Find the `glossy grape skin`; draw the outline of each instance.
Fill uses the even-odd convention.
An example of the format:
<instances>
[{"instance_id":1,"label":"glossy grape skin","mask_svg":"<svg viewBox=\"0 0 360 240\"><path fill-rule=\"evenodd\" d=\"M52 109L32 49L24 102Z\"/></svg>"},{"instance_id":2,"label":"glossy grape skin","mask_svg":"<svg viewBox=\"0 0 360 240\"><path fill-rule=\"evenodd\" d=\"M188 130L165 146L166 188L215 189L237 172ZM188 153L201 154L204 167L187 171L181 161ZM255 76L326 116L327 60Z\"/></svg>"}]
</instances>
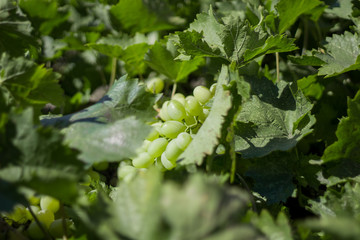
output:
<instances>
[{"instance_id":1,"label":"glossy grape skin","mask_svg":"<svg viewBox=\"0 0 360 240\"><path fill-rule=\"evenodd\" d=\"M165 151L167 144L168 146L168 141L164 138L159 138L150 143L150 144L147 151L151 157L156 158L160 156Z\"/></svg>"},{"instance_id":2,"label":"glossy grape skin","mask_svg":"<svg viewBox=\"0 0 360 240\"><path fill-rule=\"evenodd\" d=\"M159 113L160 118L164 121L166 121L171 120L170 116L169 116L167 111L167 107L169 103L169 101L165 101L162 106Z\"/></svg>"},{"instance_id":3,"label":"glossy grape skin","mask_svg":"<svg viewBox=\"0 0 360 240\"><path fill-rule=\"evenodd\" d=\"M45 209L50 211L54 213L55 213L59 210L60 204L60 202L56 199L52 197L48 196L42 196L40 200L40 206L43 211Z\"/></svg>"},{"instance_id":4,"label":"glossy grape skin","mask_svg":"<svg viewBox=\"0 0 360 240\"><path fill-rule=\"evenodd\" d=\"M181 132L185 131L186 127L183 123L176 121L166 121L162 126L160 130L161 134L168 138L170 138L172 139L177 137Z\"/></svg>"},{"instance_id":5,"label":"glossy grape skin","mask_svg":"<svg viewBox=\"0 0 360 240\"><path fill-rule=\"evenodd\" d=\"M206 119L208 116L210 112L210 110L206 108L203 108L202 112L199 116L199 118L198 118L201 123L203 123Z\"/></svg>"},{"instance_id":6,"label":"glossy grape skin","mask_svg":"<svg viewBox=\"0 0 360 240\"><path fill-rule=\"evenodd\" d=\"M50 224L54 221L54 213L48 210L44 209L40 211L36 214L37 219L47 227L45 228L49 228Z\"/></svg>"},{"instance_id":7,"label":"glossy grape skin","mask_svg":"<svg viewBox=\"0 0 360 240\"><path fill-rule=\"evenodd\" d=\"M109 163L104 161L105 162L101 162L95 163L93 164L93 168L98 171L103 171L107 169L109 165Z\"/></svg>"},{"instance_id":8,"label":"glossy grape skin","mask_svg":"<svg viewBox=\"0 0 360 240\"><path fill-rule=\"evenodd\" d=\"M184 107L185 103L185 97L184 95L180 93L176 93L172 98L172 99L177 101L183 105Z\"/></svg>"},{"instance_id":9,"label":"glossy grape skin","mask_svg":"<svg viewBox=\"0 0 360 240\"><path fill-rule=\"evenodd\" d=\"M197 100L194 96L187 96L185 100L185 109L190 115L195 116L199 116L201 114L202 108L198 101Z\"/></svg>"},{"instance_id":10,"label":"glossy grape skin","mask_svg":"<svg viewBox=\"0 0 360 240\"><path fill-rule=\"evenodd\" d=\"M166 157L168 160L173 162L177 160L178 156L183 152L183 150L179 148L176 142L176 139L175 139L171 141L166 148L165 152L164 152Z\"/></svg>"},{"instance_id":11,"label":"glossy grape skin","mask_svg":"<svg viewBox=\"0 0 360 240\"><path fill-rule=\"evenodd\" d=\"M164 86L164 82L161 78L157 77L151 79L146 83L147 89L148 91L155 94L159 93L163 90Z\"/></svg>"},{"instance_id":12,"label":"glossy grape skin","mask_svg":"<svg viewBox=\"0 0 360 240\"><path fill-rule=\"evenodd\" d=\"M129 165L124 165L126 166L120 166L117 171L118 177L120 179L124 180L125 182L129 182L135 175L137 171L138 170L134 167Z\"/></svg>"},{"instance_id":13,"label":"glossy grape skin","mask_svg":"<svg viewBox=\"0 0 360 240\"><path fill-rule=\"evenodd\" d=\"M146 136L146 140L152 141L158 138L159 137L159 133L155 127L153 127L151 131L147 137Z\"/></svg>"},{"instance_id":14,"label":"glossy grape skin","mask_svg":"<svg viewBox=\"0 0 360 240\"><path fill-rule=\"evenodd\" d=\"M150 166L154 161L154 158L150 156L147 152L142 152L135 158L132 161L133 166L137 168L146 168Z\"/></svg>"},{"instance_id":15,"label":"glossy grape skin","mask_svg":"<svg viewBox=\"0 0 360 240\"><path fill-rule=\"evenodd\" d=\"M199 103L204 104L210 100L212 96L212 95L211 91L207 88L203 86L198 86L193 90L193 94L196 99L197 99Z\"/></svg>"},{"instance_id":16,"label":"glossy grape skin","mask_svg":"<svg viewBox=\"0 0 360 240\"><path fill-rule=\"evenodd\" d=\"M183 132L179 134L175 140L176 143L179 148L183 151L185 150L192 140L192 138L190 134L185 132Z\"/></svg>"},{"instance_id":17,"label":"glossy grape skin","mask_svg":"<svg viewBox=\"0 0 360 240\"><path fill-rule=\"evenodd\" d=\"M209 91L210 89L210 91L212 95L213 96L214 96L216 91L217 85L217 83L215 83L211 85Z\"/></svg>"},{"instance_id":18,"label":"glossy grape skin","mask_svg":"<svg viewBox=\"0 0 360 240\"><path fill-rule=\"evenodd\" d=\"M49 228L49 233L55 238L62 238L64 234L63 221L63 219L61 218L59 219L57 219L52 222ZM72 223L69 219L65 219L65 223L66 231L67 235L69 232L69 228L72 224Z\"/></svg>"},{"instance_id":19,"label":"glossy grape skin","mask_svg":"<svg viewBox=\"0 0 360 240\"><path fill-rule=\"evenodd\" d=\"M34 220L33 222L31 222L27 230L28 235L32 238L30 239L43 239L45 238L44 234L38 225Z\"/></svg>"},{"instance_id":20,"label":"glossy grape skin","mask_svg":"<svg viewBox=\"0 0 360 240\"><path fill-rule=\"evenodd\" d=\"M167 106L167 113L170 118L170 119L178 121L180 121L185 118L186 114L184 106L179 102L176 100L170 100Z\"/></svg>"},{"instance_id":21,"label":"glossy grape skin","mask_svg":"<svg viewBox=\"0 0 360 240\"><path fill-rule=\"evenodd\" d=\"M161 162L165 169L166 168L168 170L169 170L173 169L176 165L176 162L169 161L166 157L165 155L165 151L161 156Z\"/></svg>"}]
</instances>

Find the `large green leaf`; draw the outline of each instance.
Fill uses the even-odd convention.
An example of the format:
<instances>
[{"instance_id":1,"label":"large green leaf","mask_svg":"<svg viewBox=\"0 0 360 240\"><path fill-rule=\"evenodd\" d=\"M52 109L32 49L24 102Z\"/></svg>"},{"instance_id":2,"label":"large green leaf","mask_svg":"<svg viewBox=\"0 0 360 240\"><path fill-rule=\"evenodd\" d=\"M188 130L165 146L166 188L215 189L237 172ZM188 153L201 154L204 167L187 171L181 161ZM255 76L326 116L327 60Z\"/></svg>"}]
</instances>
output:
<instances>
[{"instance_id":1,"label":"large green leaf","mask_svg":"<svg viewBox=\"0 0 360 240\"><path fill-rule=\"evenodd\" d=\"M226 84L231 81L228 67L223 65L218 81L213 103L209 115L192 141L186 149L178 159L181 159L180 164L195 164L199 165L203 162L204 156L211 155L215 147L219 144L219 140L221 136L222 125L225 121L226 116L228 112L232 105L232 98L229 90L225 90L223 85L227 85Z\"/></svg>"},{"instance_id":2,"label":"large green leaf","mask_svg":"<svg viewBox=\"0 0 360 240\"><path fill-rule=\"evenodd\" d=\"M7 55L3 54L0 59L0 87L6 89L10 94L12 99L22 107L33 106L38 110L48 103L51 103L57 106L61 106L63 103L63 91L58 83L58 77L51 69L47 69L42 66L40 66L33 62L21 57L17 58L11 58ZM35 116L40 115L40 111L35 112Z\"/></svg>"},{"instance_id":3,"label":"large green leaf","mask_svg":"<svg viewBox=\"0 0 360 240\"><path fill-rule=\"evenodd\" d=\"M223 21L216 19L212 9L210 7L209 14L203 13L197 15L197 19L192 23L187 31L177 33L178 39L177 45L180 47L179 51L185 55L193 56L215 57L222 58L232 63L236 63L238 67L243 65L257 57L270 53L277 52L285 52L297 49L293 44L293 40L287 39L281 35L270 36L267 32L264 31L260 25L253 27L246 21L242 21L239 17L235 18L227 18Z\"/></svg>"},{"instance_id":4,"label":"large green leaf","mask_svg":"<svg viewBox=\"0 0 360 240\"><path fill-rule=\"evenodd\" d=\"M332 0L327 3L330 6L324 11L327 13L332 14L341 18L348 19L350 20L352 15L352 11L353 5L351 0Z\"/></svg>"},{"instance_id":5,"label":"large green leaf","mask_svg":"<svg viewBox=\"0 0 360 240\"><path fill-rule=\"evenodd\" d=\"M186 61L174 60L176 56L174 56L172 52L167 49L162 43L156 42L146 55L145 59L147 64L152 68L158 72L165 75L173 81L178 82L185 79L189 74L198 69L199 65L203 64L204 60L201 58L196 58Z\"/></svg>"},{"instance_id":6,"label":"large green leaf","mask_svg":"<svg viewBox=\"0 0 360 240\"><path fill-rule=\"evenodd\" d=\"M55 130L48 128L33 126L33 112L30 108L19 114L12 113L6 126L5 136L7 141L11 143L12 148L1 149L1 153L2 157L1 161L0 178L12 184L20 186L25 186L34 189L39 193L51 195L65 202L71 202L79 195L78 182L83 176L83 172L84 164L76 159L76 152L63 145L63 137Z\"/></svg>"},{"instance_id":7,"label":"large green leaf","mask_svg":"<svg viewBox=\"0 0 360 240\"><path fill-rule=\"evenodd\" d=\"M279 22L278 31L280 34L284 32L291 26L292 26L300 15L310 12L312 9L321 4L321 1L317 0L280 0L276 6L276 7L278 11L279 18Z\"/></svg>"},{"instance_id":8,"label":"large green leaf","mask_svg":"<svg viewBox=\"0 0 360 240\"><path fill-rule=\"evenodd\" d=\"M311 127L315 122L315 118L310 113L312 105L297 87L296 84L290 84L283 81L275 84L264 78L262 79L252 78L248 80L251 85L252 91L252 95L251 99L243 104L242 109L237 118L237 125L235 129L235 147L236 151L241 153L244 158L250 158L261 157L266 155L273 151L280 150L285 151L294 147L297 142L312 131Z\"/></svg>"},{"instance_id":9,"label":"large green leaf","mask_svg":"<svg viewBox=\"0 0 360 240\"><path fill-rule=\"evenodd\" d=\"M338 75L345 72L353 70L360 69L360 57L359 59L360 51L359 47L360 43L360 38L357 33L353 34L349 32L346 32L342 35L334 35L330 38L330 37L325 38L327 42L324 46L327 52L323 53L318 53L314 55L326 63L323 64L319 70L318 75L326 75L326 77L330 77Z\"/></svg>"},{"instance_id":10,"label":"large green leaf","mask_svg":"<svg viewBox=\"0 0 360 240\"><path fill-rule=\"evenodd\" d=\"M184 22L180 19L176 19L172 14L170 9L166 5L165 1L159 0L152 1L134 0L122 0L116 5L111 8L110 11L112 15L116 20L120 22L121 26L125 29L133 33L138 32L142 32L142 33L154 31L165 30L173 29L176 24Z\"/></svg>"}]
</instances>

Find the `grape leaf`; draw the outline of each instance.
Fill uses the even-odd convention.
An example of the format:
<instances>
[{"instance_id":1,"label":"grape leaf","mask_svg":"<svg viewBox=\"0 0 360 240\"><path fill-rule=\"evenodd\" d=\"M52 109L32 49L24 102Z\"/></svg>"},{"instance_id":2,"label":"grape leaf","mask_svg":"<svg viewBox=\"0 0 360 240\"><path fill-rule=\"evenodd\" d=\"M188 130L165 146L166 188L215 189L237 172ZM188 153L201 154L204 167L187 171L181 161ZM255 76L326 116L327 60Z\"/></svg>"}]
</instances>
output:
<instances>
[{"instance_id":1,"label":"grape leaf","mask_svg":"<svg viewBox=\"0 0 360 240\"><path fill-rule=\"evenodd\" d=\"M0 178L10 183L31 188L40 193L50 195L68 203L74 200L79 195L78 184L83 175L84 164L76 159L77 153L63 145L62 135L55 130L48 128L33 126L33 112L30 107L19 114L11 113L6 127L5 138L11 143L13 147L8 149L2 149L2 157L1 161Z\"/></svg>"},{"instance_id":2,"label":"grape leaf","mask_svg":"<svg viewBox=\"0 0 360 240\"><path fill-rule=\"evenodd\" d=\"M353 183L355 184L346 183L341 192L337 192L334 190L330 190L326 191L324 196L321 196L319 200L309 200L310 206L310 210L320 217L319 219L308 219L303 223L307 227L319 231L323 231L333 239L357 239L360 233L358 226L360 223L360 208L358 202L360 195L360 186L359 182Z\"/></svg>"},{"instance_id":3,"label":"grape leaf","mask_svg":"<svg viewBox=\"0 0 360 240\"><path fill-rule=\"evenodd\" d=\"M326 148L322 157L322 159L325 163L329 163L331 165L335 164L332 168L341 175L344 176L348 175L352 176L360 174L360 151L359 147L360 143L360 90L353 99L348 99L348 117L342 118L340 122L336 131L336 135L338 140L331 145ZM334 162L333 164L330 162Z\"/></svg>"},{"instance_id":4,"label":"grape leaf","mask_svg":"<svg viewBox=\"0 0 360 240\"><path fill-rule=\"evenodd\" d=\"M31 23L23 15L18 12L18 8L12 4L9 0L6 0L1 2L0 9L0 33L1 37L0 42L0 53L6 52L13 56L22 56L26 50L30 50L33 48L38 47L38 44L33 36L31 36Z\"/></svg>"},{"instance_id":5,"label":"grape leaf","mask_svg":"<svg viewBox=\"0 0 360 240\"><path fill-rule=\"evenodd\" d=\"M113 6L110 10L112 17L116 19L121 25L125 29L133 33L138 32L144 33L147 32L173 29L177 24L182 24L183 20L178 18L177 20L172 14L171 10L166 5L165 1L159 0L152 1L134 0L121 0L117 5Z\"/></svg>"},{"instance_id":6,"label":"grape leaf","mask_svg":"<svg viewBox=\"0 0 360 240\"><path fill-rule=\"evenodd\" d=\"M305 13L307 13L311 10L322 3L318 0L280 0L276 6L276 7L278 11L279 21L278 31L280 34L285 32L290 26L292 26L299 16Z\"/></svg>"},{"instance_id":7,"label":"grape leaf","mask_svg":"<svg viewBox=\"0 0 360 240\"><path fill-rule=\"evenodd\" d=\"M252 95L251 99L243 104L242 109L237 118L237 125L235 129L235 147L236 151L241 153L244 158L250 158L261 157L266 155L273 151L278 150L286 151L294 147L297 142L312 131L311 127L315 124L315 118L310 113L312 105L305 97L301 91L297 89L296 84L291 84L281 81L275 85L270 81L266 79L259 79L252 77L249 81L252 88Z\"/></svg>"},{"instance_id":8,"label":"grape leaf","mask_svg":"<svg viewBox=\"0 0 360 240\"><path fill-rule=\"evenodd\" d=\"M338 35L334 34L331 38L329 37L326 38L327 44L324 45L327 53L318 53L314 55L325 63L319 69L318 75L327 75L324 77L330 77L335 76L348 71L360 69L360 59L359 57L360 53L360 49L359 47L360 43L360 39L357 33L353 34L349 32L346 32L342 35Z\"/></svg>"},{"instance_id":9,"label":"grape leaf","mask_svg":"<svg viewBox=\"0 0 360 240\"><path fill-rule=\"evenodd\" d=\"M5 193L0 195L0 212L5 211L10 211L13 209L16 204L24 204L27 202L25 197L20 193L19 189L12 184L8 182L1 179L0 180L0 192Z\"/></svg>"},{"instance_id":10,"label":"grape leaf","mask_svg":"<svg viewBox=\"0 0 360 240\"><path fill-rule=\"evenodd\" d=\"M145 91L144 86L139 86L138 80L128 79L127 75L125 75L116 81L106 95L95 104L79 112L67 115L61 117L45 118L41 120L41 123L46 126L51 125L62 128L66 127L76 122L111 122L131 116L136 116L136 118L143 119L144 121L151 120L156 113L152 107L155 101L156 96Z\"/></svg>"},{"instance_id":11,"label":"grape leaf","mask_svg":"<svg viewBox=\"0 0 360 240\"><path fill-rule=\"evenodd\" d=\"M152 47L146 55L145 60L148 65L159 73L163 74L172 80L178 82L186 78L189 74L198 69L199 66L205 62L202 58L196 58L186 61L174 60L176 56L174 56L172 52L167 49L162 43L156 42Z\"/></svg>"},{"instance_id":12,"label":"grape leaf","mask_svg":"<svg viewBox=\"0 0 360 240\"><path fill-rule=\"evenodd\" d=\"M216 92L214 98L213 104L209 114L207 118L194 138L185 151L181 154L179 164L185 165L194 163L198 165L202 164L203 158L207 155L211 155L214 148L218 145L221 135L222 123L224 123L227 113L232 106L230 92L229 90L224 90L223 85L227 84L230 80L229 77L230 77L228 68L223 64L217 85Z\"/></svg>"},{"instance_id":13,"label":"grape leaf","mask_svg":"<svg viewBox=\"0 0 360 240\"><path fill-rule=\"evenodd\" d=\"M318 80L316 75L309 75L305 77L302 77L304 78L298 80L297 83L299 87L302 91L306 97L312 97L315 99L319 100L321 97L325 88Z\"/></svg>"},{"instance_id":14,"label":"grape leaf","mask_svg":"<svg viewBox=\"0 0 360 240\"><path fill-rule=\"evenodd\" d=\"M352 9L353 5L351 0L340 0L342 1L337 0L333 0L327 3L330 6L324 11L327 13L332 14L341 18L347 19L351 20L352 13Z\"/></svg>"},{"instance_id":15,"label":"grape leaf","mask_svg":"<svg viewBox=\"0 0 360 240\"><path fill-rule=\"evenodd\" d=\"M267 239L272 240L276 240L280 239L287 240L291 240L293 239L292 235L292 231L290 226L289 221L286 216L283 212L279 212L279 213L276 219L273 219L269 212L267 210L263 210L260 214L259 216L255 216L252 218L252 222L267 236Z\"/></svg>"},{"instance_id":16,"label":"grape leaf","mask_svg":"<svg viewBox=\"0 0 360 240\"><path fill-rule=\"evenodd\" d=\"M40 113L39 109L43 107L46 103L51 103L57 106L61 106L63 103L63 91L58 83L58 76L50 70L38 65L33 62L21 57L12 59L7 54L3 54L0 59L0 86L5 89L11 94L11 98L24 107L31 106L36 107L35 117L41 114Z\"/></svg>"},{"instance_id":17,"label":"grape leaf","mask_svg":"<svg viewBox=\"0 0 360 240\"><path fill-rule=\"evenodd\" d=\"M243 21L239 18L226 19L223 23L215 17L211 7L208 14L202 13L197 15L197 19L192 23L187 31L177 33L178 38L177 43L179 50L182 54L191 56L214 57L223 58L230 62L235 62L238 66L242 66L255 58L268 53L279 52L285 52L297 49L292 40L288 39L281 35L271 36L263 30L260 25L253 27L247 21Z\"/></svg>"},{"instance_id":18,"label":"grape leaf","mask_svg":"<svg viewBox=\"0 0 360 240\"><path fill-rule=\"evenodd\" d=\"M293 182L293 178L295 177L294 171L296 159L294 155L289 153L285 153L277 151L267 156L254 160L249 166L245 174L247 176L252 178L255 183L253 189L256 193L257 192L266 198L266 202L270 204L282 202L286 202L287 198L290 197L295 189L295 186Z\"/></svg>"},{"instance_id":19,"label":"grape leaf","mask_svg":"<svg viewBox=\"0 0 360 240\"><path fill-rule=\"evenodd\" d=\"M138 174L133 181L127 182L121 182L119 186L111 195L117 207L116 212L118 216L118 227L124 235L133 239L205 239L218 236L223 236L227 234L234 236L230 231L243 232L251 236L257 236L256 231L251 227L246 228L234 223L237 218L245 213L249 199L247 194L238 189L222 186L216 178L210 178L200 174L196 174L192 176L181 186L170 181L161 181L161 176L156 169L150 169L149 171ZM241 239L251 239L245 237ZM167 223L165 227L163 223Z\"/></svg>"}]
</instances>

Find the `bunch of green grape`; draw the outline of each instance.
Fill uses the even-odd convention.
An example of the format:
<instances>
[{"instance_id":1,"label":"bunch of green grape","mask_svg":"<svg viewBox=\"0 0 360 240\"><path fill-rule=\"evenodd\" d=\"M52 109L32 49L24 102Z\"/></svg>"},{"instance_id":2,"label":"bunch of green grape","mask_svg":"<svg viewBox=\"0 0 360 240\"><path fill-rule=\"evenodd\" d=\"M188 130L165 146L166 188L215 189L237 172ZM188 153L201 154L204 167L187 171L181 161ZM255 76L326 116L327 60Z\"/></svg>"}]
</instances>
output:
<instances>
[{"instance_id":1,"label":"bunch of green grape","mask_svg":"<svg viewBox=\"0 0 360 240\"><path fill-rule=\"evenodd\" d=\"M63 218L58 218L58 213L60 206L60 202L56 199L52 197L48 196L42 196L40 197L34 196L29 197L30 206L31 210L20 204L15 207L12 212L8 213L3 213L4 218L8 224L13 225L24 225L28 226L26 230L27 236L31 239L45 239L45 231L47 231L52 237L56 238L60 238L64 235ZM65 226L68 230L73 223L70 219L65 219ZM36 222L32 214L33 213L38 221ZM38 223L40 223L43 229L41 229ZM69 234L69 229L66 233Z\"/></svg>"},{"instance_id":2,"label":"bunch of green grape","mask_svg":"<svg viewBox=\"0 0 360 240\"><path fill-rule=\"evenodd\" d=\"M133 158L130 165L120 165L118 172L119 179L125 179L132 175L138 169L147 168L154 164L162 170L169 170L174 168L179 157L187 147L209 114L210 108L207 104L214 95L216 85L215 84L209 89L203 86L198 86L193 90L193 94L186 97L180 93L174 94L171 99L163 103L158 115L160 121L151 124L153 128L151 132L143 143L142 147L137 150L137 156ZM147 88L154 93L160 93L164 85L160 83L158 78L151 81Z\"/></svg>"}]
</instances>

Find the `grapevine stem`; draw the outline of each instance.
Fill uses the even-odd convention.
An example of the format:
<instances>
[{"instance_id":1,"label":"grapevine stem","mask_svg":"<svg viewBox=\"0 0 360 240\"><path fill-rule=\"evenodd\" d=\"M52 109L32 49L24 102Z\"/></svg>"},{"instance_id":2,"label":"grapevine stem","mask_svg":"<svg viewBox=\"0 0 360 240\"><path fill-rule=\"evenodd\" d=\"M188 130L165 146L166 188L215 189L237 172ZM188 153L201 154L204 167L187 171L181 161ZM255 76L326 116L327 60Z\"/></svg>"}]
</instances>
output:
<instances>
[{"instance_id":1,"label":"grapevine stem","mask_svg":"<svg viewBox=\"0 0 360 240\"><path fill-rule=\"evenodd\" d=\"M236 173L236 175L240 181L241 183L245 188L248 192L250 196L250 200L252 204L252 210L257 213L258 213L258 212L255 201L254 197L251 191L246 182L239 173Z\"/></svg>"},{"instance_id":2,"label":"grapevine stem","mask_svg":"<svg viewBox=\"0 0 360 240\"><path fill-rule=\"evenodd\" d=\"M117 58L113 57L115 58L112 58L112 66L110 79L109 86L109 90L110 88L113 84L115 80L117 61Z\"/></svg>"},{"instance_id":3,"label":"grapevine stem","mask_svg":"<svg viewBox=\"0 0 360 240\"><path fill-rule=\"evenodd\" d=\"M177 86L177 83L174 83L171 96L172 99L174 95L175 95Z\"/></svg>"},{"instance_id":4,"label":"grapevine stem","mask_svg":"<svg viewBox=\"0 0 360 240\"><path fill-rule=\"evenodd\" d=\"M46 239L50 240L53 238L49 235L48 231L45 230L43 226L37 218L35 214L32 210L29 204L27 204L27 207L30 213L37 224L42 232L43 232Z\"/></svg>"},{"instance_id":5,"label":"grapevine stem","mask_svg":"<svg viewBox=\"0 0 360 240\"><path fill-rule=\"evenodd\" d=\"M276 59L276 81L279 82L280 69L279 68L279 53L277 52L275 53Z\"/></svg>"}]
</instances>

